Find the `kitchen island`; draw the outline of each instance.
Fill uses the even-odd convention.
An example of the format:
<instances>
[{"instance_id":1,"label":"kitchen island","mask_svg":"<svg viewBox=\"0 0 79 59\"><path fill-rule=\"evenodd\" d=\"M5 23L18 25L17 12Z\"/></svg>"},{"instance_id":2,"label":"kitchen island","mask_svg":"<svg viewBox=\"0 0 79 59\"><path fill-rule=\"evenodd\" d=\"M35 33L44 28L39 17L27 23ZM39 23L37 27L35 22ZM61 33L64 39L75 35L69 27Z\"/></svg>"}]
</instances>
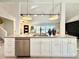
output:
<instances>
[{"instance_id":1,"label":"kitchen island","mask_svg":"<svg viewBox=\"0 0 79 59\"><path fill-rule=\"evenodd\" d=\"M77 55L77 38L72 36L60 37L54 37L40 36L31 36L30 38L29 36L29 41L23 46L27 46L29 43L29 50L28 50L29 52L29 56L32 57L76 57ZM19 47L17 46L16 48L16 39L17 41L16 37L5 37L4 42L4 53L5 57L16 57L17 56L16 53L17 51L15 50ZM22 39L25 38L24 40L27 40L28 37L23 37L23 36L19 38L19 35L17 38L21 39L20 38ZM25 48L27 49L28 49L28 48Z\"/></svg>"}]
</instances>

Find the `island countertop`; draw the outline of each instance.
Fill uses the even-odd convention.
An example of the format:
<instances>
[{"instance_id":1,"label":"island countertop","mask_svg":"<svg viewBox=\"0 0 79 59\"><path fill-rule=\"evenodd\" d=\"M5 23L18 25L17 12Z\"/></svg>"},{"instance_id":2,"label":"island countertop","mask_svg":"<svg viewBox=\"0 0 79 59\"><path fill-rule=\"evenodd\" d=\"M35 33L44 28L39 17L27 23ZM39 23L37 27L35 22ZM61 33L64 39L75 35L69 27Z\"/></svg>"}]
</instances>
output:
<instances>
[{"instance_id":1,"label":"island countertop","mask_svg":"<svg viewBox=\"0 0 79 59\"><path fill-rule=\"evenodd\" d=\"M7 36L3 38L10 38L21 37L25 37L36 38L76 38L78 37L68 35L62 36L30 36L20 35L16 36L18 35L14 36L15 35L11 36Z\"/></svg>"}]
</instances>

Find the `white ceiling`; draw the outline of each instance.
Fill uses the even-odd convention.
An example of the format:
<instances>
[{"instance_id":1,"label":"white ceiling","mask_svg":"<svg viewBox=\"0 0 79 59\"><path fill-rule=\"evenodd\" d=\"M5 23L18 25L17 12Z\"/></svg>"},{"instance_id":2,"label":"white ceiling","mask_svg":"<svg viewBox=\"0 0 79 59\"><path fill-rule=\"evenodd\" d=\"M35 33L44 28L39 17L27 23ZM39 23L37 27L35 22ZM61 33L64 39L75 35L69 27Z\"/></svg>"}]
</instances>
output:
<instances>
[{"instance_id":1,"label":"white ceiling","mask_svg":"<svg viewBox=\"0 0 79 59\"><path fill-rule=\"evenodd\" d=\"M17 14L18 8L18 4L14 3L5 3L7 4L3 3L1 4L0 5L6 12L12 16L16 17L14 16Z\"/></svg>"},{"instance_id":2,"label":"white ceiling","mask_svg":"<svg viewBox=\"0 0 79 59\"><path fill-rule=\"evenodd\" d=\"M53 3L53 0L28 0L29 1L28 7L27 9L27 4L27 0L4 0L0 0L1 1L0 4L0 8L2 8L6 13L15 18L16 18L19 13L18 12L25 14L27 14L27 10L28 9L28 13L35 14L51 14L49 13L54 14L52 13L57 14L61 13L60 12L60 4L62 1L66 2L66 20L72 19L71 18L76 16L79 15L79 0L54 0L54 1ZM19 3L20 1L21 5ZM52 4L54 3L54 5ZM19 1L19 2L18 3L18 1ZM46 16L45 15L45 17L46 17ZM37 17L36 18L37 20Z\"/></svg>"},{"instance_id":3,"label":"white ceiling","mask_svg":"<svg viewBox=\"0 0 79 59\"><path fill-rule=\"evenodd\" d=\"M60 4L57 4L53 5L53 3L49 4L50 3L42 3L36 4L32 2L33 3L29 3L27 8L27 3L22 3L21 6L21 13L26 14L27 14L27 12L31 14L49 14L52 13L50 14L56 13L57 15L60 11Z\"/></svg>"},{"instance_id":4,"label":"white ceiling","mask_svg":"<svg viewBox=\"0 0 79 59\"><path fill-rule=\"evenodd\" d=\"M59 3L63 1L69 3L79 3L79 0L53 0L56 2L54 3ZM0 2L18 2L18 1L22 2L26 2L27 0L0 0ZM36 3L39 2L37 3L42 2L48 2L46 3L53 1L51 0L28 0L31 1Z\"/></svg>"},{"instance_id":5,"label":"white ceiling","mask_svg":"<svg viewBox=\"0 0 79 59\"><path fill-rule=\"evenodd\" d=\"M70 19L78 15L79 15L79 3L74 3L70 4L67 4L66 7L66 19Z\"/></svg>"},{"instance_id":6,"label":"white ceiling","mask_svg":"<svg viewBox=\"0 0 79 59\"><path fill-rule=\"evenodd\" d=\"M11 19L15 19L18 13L18 4L16 3L12 3L0 2L0 16L3 17Z\"/></svg>"}]
</instances>

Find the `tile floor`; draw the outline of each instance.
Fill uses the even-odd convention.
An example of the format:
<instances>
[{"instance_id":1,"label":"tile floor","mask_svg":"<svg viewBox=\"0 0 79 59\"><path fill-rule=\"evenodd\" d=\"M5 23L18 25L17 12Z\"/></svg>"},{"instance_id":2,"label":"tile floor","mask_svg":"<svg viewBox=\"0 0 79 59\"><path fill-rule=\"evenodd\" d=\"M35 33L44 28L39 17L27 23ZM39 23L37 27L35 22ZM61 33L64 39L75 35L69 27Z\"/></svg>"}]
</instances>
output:
<instances>
[{"instance_id":1,"label":"tile floor","mask_svg":"<svg viewBox=\"0 0 79 59\"><path fill-rule=\"evenodd\" d=\"M4 51L3 43L1 42L0 42L0 59L79 59L79 54L78 52L78 56L73 58L5 58L3 52L4 54L3 50Z\"/></svg>"}]
</instances>

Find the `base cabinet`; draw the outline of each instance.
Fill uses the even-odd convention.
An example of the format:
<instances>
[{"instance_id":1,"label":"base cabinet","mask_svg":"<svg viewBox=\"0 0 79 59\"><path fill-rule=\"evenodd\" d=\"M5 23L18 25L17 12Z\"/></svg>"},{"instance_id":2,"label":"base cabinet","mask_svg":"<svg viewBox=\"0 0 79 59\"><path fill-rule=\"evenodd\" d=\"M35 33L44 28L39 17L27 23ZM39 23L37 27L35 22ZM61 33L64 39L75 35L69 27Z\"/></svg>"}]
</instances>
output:
<instances>
[{"instance_id":1,"label":"base cabinet","mask_svg":"<svg viewBox=\"0 0 79 59\"><path fill-rule=\"evenodd\" d=\"M61 56L62 53L61 52L62 47L61 49L62 45L61 47L61 40L57 39L53 38L55 39L51 39L51 46L50 44L51 48L51 56L53 57L57 57Z\"/></svg>"},{"instance_id":2,"label":"base cabinet","mask_svg":"<svg viewBox=\"0 0 79 59\"><path fill-rule=\"evenodd\" d=\"M30 41L30 55L33 56L42 56L40 55L41 51L40 52L41 48L40 45L41 47L40 43L41 44L39 37L38 39L34 38L33 37Z\"/></svg>"},{"instance_id":3,"label":"base cabinet","mask_svg":"<svg viewBox=\"0 0 79 59\"><path fill-rule=\"evenodd\" d=\"M68 47L67 45L68 49L68 56L77 56L77 39L69 39L68 42Z\"/></svg>"},{"instance_id":4,"label":"base cabinet","mask_svg":"<svg viewBox=\"0 0 79 59\"><path fill-rule=\"evenodd\" d=\"M39 54L43 57L44 56L48 57L52 55L50 55L51 49L50 45L51 41L50 39L43 38L45 39L41 39L41 45L40 43L41 47L41 54Z\"/></svg>"},{"instance_id":5,"label":"base cabinet","mask_svg":"<svg viewBox=\"0 0 79 59\"><path fill-rule=\"evenodd\" d=\"M15 38L5 38L4 41L5 41L4 44L4 56L7 57L11 57L15 56Z\"/></svg>"},{"instance_id":6,"label":"base cabinet","mask_svg":"<svg viewBox=\"0 0 79 59\"><path fill-rule=\"evenodd\" d=\"M50 39L40 38L42 39L38 38L31 38L30 41L30 55L33 57L49 57L50 55L50 51L51 53L50 48L50 41L51 43Z\"/></svg>"},{"instance_id":7,"label":"base cabinet","mask_svg":"<svg viewBox=\"0 0 79 59\"><path fill-rule=\"evenodd\" d=\"M67 39L61 39L62 44L61 42L62 50L61 48L62 55L63 57L67 57L68 55L68 41L70 41L66 38Z\"/></svg>"},{"instance_id":8,"label":"base cabinet","mask_svg":"<svg viewBox=\"0 0 79 59\"><path fill-rule=\"evenodd\" d=\"M77 56L77 39L75 38L52 38L54 39L50 38L31 38L30 41L30 45L31 49L30 47L30 53L32 57L39 57L37 56L44 57L73 57Z\"/></svg>"}]
</instances>

